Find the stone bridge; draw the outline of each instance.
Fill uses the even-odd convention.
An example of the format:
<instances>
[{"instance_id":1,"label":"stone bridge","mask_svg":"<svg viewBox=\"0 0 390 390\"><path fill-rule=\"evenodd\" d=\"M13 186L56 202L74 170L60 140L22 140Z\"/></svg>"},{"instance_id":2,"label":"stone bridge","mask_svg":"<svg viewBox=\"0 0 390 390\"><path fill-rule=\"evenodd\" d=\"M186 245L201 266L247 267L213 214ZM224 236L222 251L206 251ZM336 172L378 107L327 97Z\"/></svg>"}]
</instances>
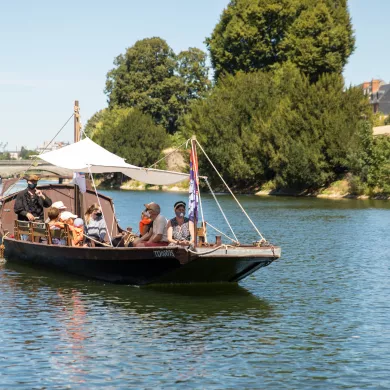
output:
<instances>
[{"instance_id":1,"label":"stone bridge","mask_svg":"<svg viewBox=\"0 0 390 390\"><path fill-rule=\"evenodd\" d=\"M63 168L58 167L49 163L41 161L21 160L0 160L0 176L4 178L7 177L19 176L23 176L27 172L30 174L37 174L43 176L52 176L67 177L71 178L73 174L70 170Z\"/></svg>"}]
</instances>

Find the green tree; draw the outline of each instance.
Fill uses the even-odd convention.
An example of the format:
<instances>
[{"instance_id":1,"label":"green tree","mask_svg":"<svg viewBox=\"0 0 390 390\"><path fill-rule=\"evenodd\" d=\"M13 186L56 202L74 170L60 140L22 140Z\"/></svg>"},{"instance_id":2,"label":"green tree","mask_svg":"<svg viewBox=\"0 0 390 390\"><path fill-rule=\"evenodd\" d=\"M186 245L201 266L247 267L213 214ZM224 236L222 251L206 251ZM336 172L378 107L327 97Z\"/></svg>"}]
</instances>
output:
<instances>
[{"instance_id":1,"label":"green tree","mask_svg":"<svg viewBox=\"0 0 390 390\"><path fill-rule=\"evenodd\" d=\"M37 155L37 152L32 150L28 150L28 149L22 146L21 148L20 157L20 158L24 160L28 160L30 157L31 156Z\"/></svg>"},{"instance_id":2,"label":"green tree","mask_svg":"<svg viewBox=\"0 0 390 390\"><path fill-rule=\"evenodd\" d=\"M230 185L243 188L260 185L264 182L272 180L280 188L291 188L297 190L312 188L316 189L329 183L338 176L349 171L353 161L352 156L359 154L366 145L359 141L359 125L369 113L370 107L362 92L358 87L344 90L342 76L335 74L322 76L317 83L310 83L309 79L293 64L287 63L273 72L238 73L234 76L226 75L222 77L208 99L195 103L184 121L182 132L189 137L193 132L206 147L211 158ZM212 171L203 172L214 180L215 176Z\"/></svg>"},{"instance_id":3,"label":"green tree","mask_svg":"<svg viewBox=\"0 0 390 390\"><path fill-rule=\"evenodd\" d=\"M248 72L259 69L270 70L274 65L290 61L297 65L312 81L316 81L322 73L341 72L354 48L355 41L346 0L232 0L222 14L220 20L210 37L205 40L209 49L216 79L224 72L234 74L239 71Z\"/></svg>"},{"instance_id":4,"label":"green tree","mask_svg":"<svg viewBox=\"0 0 390 390\"><path fill-rule=\"evenodd\" d=\"M162 125L168 132L173 133L177 130L177 119L187 110L189 101L202 96L206 93L210 83L207 78L208 70L205 64L205 54L198 49L193 48L181 53L177 56L163 39L155 37L138 41L123 54L119 55L114 62L115 68L108 72L105 92L108 97L109 107L135 107L145 113L151 115L156 124Z\"/></svg>"},{"instance_id":5,"label":"green tree","mask_svg":"<svg viewBox=\"0 0 390 390\"><path fill-rule=\"evenodd\" d=\"M0 142L0 160L10 160L10 153L5 151L6 146L7 148L8 143Z\"/></svg>"},{"instance_id":6,"label":"green tree","mask_svg":"<svg viewBox=\"0 0 390 390\"><path fill-rule=\"evenodd\" d=\"M111 110L107 109L100 111L98 121L95 116L91 118L93 124L86 124L92 137L93 141L110 151L126 159L128 163L135 165L148 167L158 160L162 151L166 145L167 136L163 127L155 124L151 117L134 108L115 108Z\"/></svg>"}]
</instances>

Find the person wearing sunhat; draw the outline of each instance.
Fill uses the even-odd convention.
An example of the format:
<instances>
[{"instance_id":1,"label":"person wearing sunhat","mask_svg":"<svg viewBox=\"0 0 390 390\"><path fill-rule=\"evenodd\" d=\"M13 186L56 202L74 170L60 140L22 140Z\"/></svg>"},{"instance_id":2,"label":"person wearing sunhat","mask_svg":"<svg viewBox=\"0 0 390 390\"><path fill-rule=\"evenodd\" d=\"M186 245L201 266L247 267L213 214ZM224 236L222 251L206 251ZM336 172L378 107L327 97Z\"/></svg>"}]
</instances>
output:
<instances>
[{"instance_id":1,"label":"person wearing sunhat","mask_svg":"<svg viewBox=\"0 0 390 390\"><path fill-rule=\"evenodd\" d=\"M35 175L29 175L24 178L27 182L27 188L23 191L18 194L14 206L14 211L17 215L17 219L21 221L43 221L44 217L44 208L49 208L52 204L52 200L45 194L40 190L36 188L39 180L39 176Z\"/></svg>"},{"instance_id":2,"label":"person wearing sunhat","mask_svg":"<svg viewBox=\"0 0 390 390\"><path fill-rule=\"evenodd\" d=\"M168 245L167 232L167 221L165 217L160 214L160 206L153 202L144 205L147 211L152 222L152 228L145 234L140 238L133 242L133 246L140 247L151 247L166 246Z\"/></svg>"}]
</instances>

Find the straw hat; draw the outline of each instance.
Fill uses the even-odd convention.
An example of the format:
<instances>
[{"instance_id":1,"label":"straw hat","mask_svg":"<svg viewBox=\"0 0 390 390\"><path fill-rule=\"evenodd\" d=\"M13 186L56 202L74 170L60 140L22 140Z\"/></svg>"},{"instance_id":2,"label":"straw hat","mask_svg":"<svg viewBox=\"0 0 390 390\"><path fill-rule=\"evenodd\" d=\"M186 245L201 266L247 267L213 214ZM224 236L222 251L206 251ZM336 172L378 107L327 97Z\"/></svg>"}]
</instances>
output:
<instances>
[{"instance_id":1,"label":"straw hat","mask_svg":"<svg viewBox=\"0 0 390 390\"><path fill-rule=\"evenodd\" d=\"M26 175L24 178L25 180L30 181L39 181L40 179L40 177L39 176L34 174L29 174L31 175Z\"/></svg>"}]
</instances>

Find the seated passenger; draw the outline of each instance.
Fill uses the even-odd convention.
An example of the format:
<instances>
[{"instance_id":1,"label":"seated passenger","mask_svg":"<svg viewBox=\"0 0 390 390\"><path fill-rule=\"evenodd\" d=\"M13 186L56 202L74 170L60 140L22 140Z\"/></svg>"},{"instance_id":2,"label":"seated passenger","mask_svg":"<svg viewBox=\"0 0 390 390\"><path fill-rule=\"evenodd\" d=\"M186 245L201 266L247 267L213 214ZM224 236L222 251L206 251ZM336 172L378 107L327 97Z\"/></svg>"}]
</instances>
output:
<instances>
[{"instance_id":1,"label":"seated passenger","mask_svg":"<svg viewBox=\"0 0 390 390\"><path fill-rule=\"evenodd\" d=\"M52 231L59 231L64 228L64 223L59 220L59 216L60 212L58 208L52 207L48 208L48 220L49 229ZM51 240L53 245L65 245L65 240L60 238L61 233L58 233L56 237L53 232L52 234L52 238Z\"/></svg>"},{"instance_id":2,"label":"seated passenger","mask_svg":"<svg viewBox=\"0 0 390 390\"><path fill-rule=\"evenodd\" d=\"M167 221L165 217L160 214L160 206L153 202L144 205L149 213L150 218L153 222L152 227L149 231L140 238L133 242L133 246L138 247L151 247L166 246L168 245L167 232Z\"/></svg>"},{"instance_id":3,"label":"seated passenger","mask_svg":"<svg viewBox=\"0 0 390 390\"><path fill-rule=\"evenodd\" d=\"M46 220L49 225L49 228L52 230L56 228L56 224L59 223L59 213L60 215L59 209L58 209L54 207L50 207L48 210L48 219Z\"/></svg>"},{"instance_id":4,"label":"seated passenger","mask_svg":"<svg viewBox=\"0 0 390 390\"><path fill-rule=\"evenodd\" d=\"M98 203L93 203L87 210L85 214L85 226L84 231L87 236L95 240L99 242L104 242L105 237L107 232L106 224L103 218L101 209Z\"/></svg>"},{"instance_id":5,"label":"seated passenger","mask_svg":"<svg viewBox=\"0 0 390 390\"><path fill-rule=\"evenodd\" d=\"M72 213L68 211L64 211L60 216L60 221L69 226L69 230L71 233L71 238L72 246L74 246L74 233L73 233L75 230L74 222L77 217L77 215L75 215Z\"/></svg>"},{"instance_id":6,"label":"seated passenger","mask_svg":"<svg viewBox=\"0 0 390 390\"><path fill-rule=\"evenodd\" d=\"M147 233L150 229L152 226L152 220L150 219L150 215L148 211L147 210L143 210L141 214L141 219L139 223L139 229L140 237L141 237Z\"/></svg>"},{"instance_id":7,"label":"seated passenger","mask_svg":"<svg viewBox=\"0 0 390 390\"><path fill-rule=\"evenodd\" d=\"M83 246L84 232L84 221L80 218L75 218L73 226L69 226L73 236L72 241L72 246Z\"/></svg>"},{"instance_id":8,"label":"seated passenger","mask_svg":"<svg viewBox=\"0 0 390 390\"><path fill-rule=\"evenodd\" d=\"M66 210L67 208L62 201L56 201L58 202L54 202L51 207L57 208L59 210L59 214L60 214Z\"/></svg>"},{"instance_id":9,"label":"seated passenger","mask_svg":"<svg viewBox=\"0 0 390 390\"><path fill-rule=\"evenodd\" d=\"M186 246L190 245L194 243L194 226L193 222L188 219L185 215L185 211L186 203L182 201L179 201L174 204L174 209L176 216L168 221L167 230L167 235L170 245L181 245Z\"/></svg>"}]
</instances>

